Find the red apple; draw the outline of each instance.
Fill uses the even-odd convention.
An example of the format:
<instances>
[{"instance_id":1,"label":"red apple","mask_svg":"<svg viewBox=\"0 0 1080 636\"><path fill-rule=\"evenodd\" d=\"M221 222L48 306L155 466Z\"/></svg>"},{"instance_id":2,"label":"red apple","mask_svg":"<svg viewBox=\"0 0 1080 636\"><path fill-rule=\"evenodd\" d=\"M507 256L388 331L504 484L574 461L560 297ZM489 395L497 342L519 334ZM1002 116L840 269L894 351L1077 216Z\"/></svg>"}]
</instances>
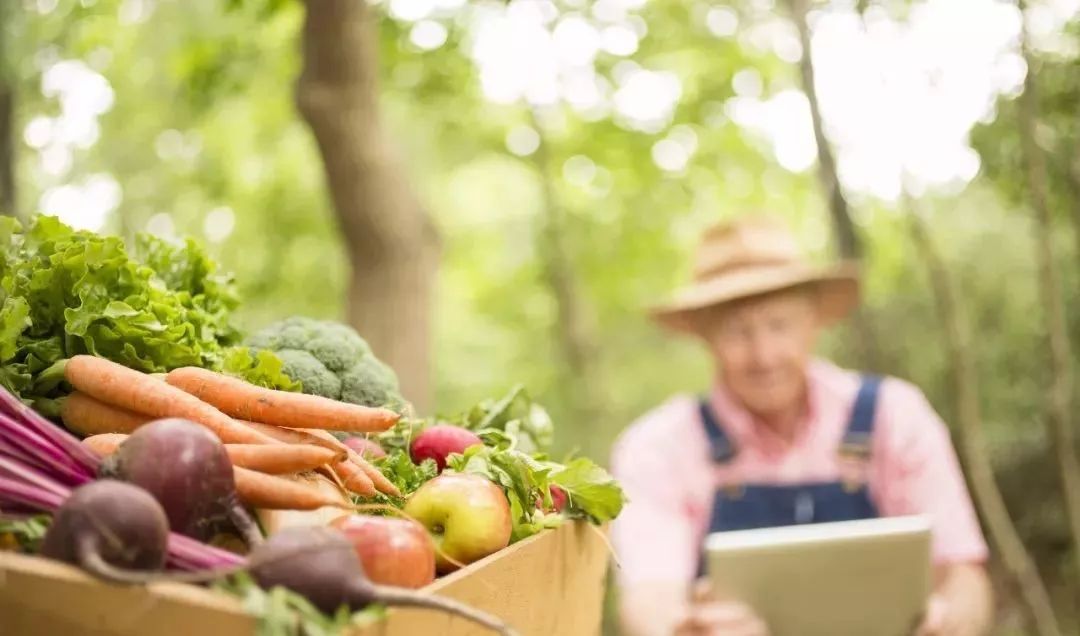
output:
<instances>
[{"instance_id":1,"label":"red apple","mask_svg":"<svg viewBox=\"0 0 1080 636\"><path fill-rule=\"evenodd\" d=\"M375 441L361 436L353 436L346 439L343 443L366 459L375 459L385 457L386 453L382 447Z\"/></svg>"},{"instance_id":2,"label":"red apple","mask_svg":"<svg viewBox=\"0 0 1080 636\"><path fill-rule=\"evenodd\" d=\"M419 464L425 459L434 459L440 472L446 467L446 457L452 453L463 453L468 447L482 443L481 439L473 432L459 426L447 425L436 425L422 431L412 442L410 449L410 455L414 463Z\"/></svg>"},{"instance_id":3,"label":"red apple","mask_svg":"<svg viewBox=\"0 0 1080 636\"><path fill-rule=\"evenodd\" d=\"M420 524L408 519L367 515L346 515L331 521L330 526L341 531L350 539L361 561L366 574L374 583L411 588L420 588L432 582L435 576L435 555L433 543L426 530Z\"/></svg>"},{"instance_id":4,"label":"red apple","mask_svg":"<svg viewBox=\"0 0 1080 636\"><path fill-rule=\"evenodd\" d=\"M424 525L443 554L436 552L436 565L438 573L443 574L457 569L458 565L454 563L469 564L508 546L512 528L509 502L501 488L481 475L448 473L432 479L411 495L404 508L404 512Z\"/></svg>"}]
</instances>

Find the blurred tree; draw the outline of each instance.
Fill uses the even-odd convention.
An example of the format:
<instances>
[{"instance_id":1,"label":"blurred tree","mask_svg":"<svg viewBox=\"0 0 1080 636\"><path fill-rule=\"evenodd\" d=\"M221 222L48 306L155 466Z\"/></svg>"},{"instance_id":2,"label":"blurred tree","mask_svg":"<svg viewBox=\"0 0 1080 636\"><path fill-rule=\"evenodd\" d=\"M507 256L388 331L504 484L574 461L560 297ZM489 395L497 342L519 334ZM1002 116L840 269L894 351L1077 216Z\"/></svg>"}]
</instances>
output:
<instances>
[{"instance_id":1,"label":"blurred tree","mask_svg":"<svg viewBox=\"0 0 1080 636\"><path fill-rule=\"evenodd\" d=\"M812 52L811 28L808 17L812 0L787 0L788 9L798 33L801 50L798 66L801 85L809 105L818 161L818 175L832 221L837 249L841 258L862 261L864 254L864 247L851 216L849 204L838 175L836 161L824 129L824 123L819 103ZM858 339L858 353L863 368L869 370L881 370L881 358L873 323L864 306L859 306L852 315L852 323Z\"/></svg>"},{"instance_id":2,"label":"blurred tree","mask_svg":"<svg viewBox=\"0 0 1080 636\"><path fill-rule=\"evenodd\" d=\"M1020 97L1019 130L1023 159L1026 169L1027 187L1035 217L1034 227L1036 256L1039 264L1038 281L1052 377L1047 392L1046 412L1051 442L1051 451L1059 467L1065 509L1072 537L1077 580L1080 580L1080 461L1076 451L1071 419L1073 382L1070 347L1053 240L1053 223L1045 153L1037 141L1038 113L1038 75L1034 57L1030 50L1030 25L1025 11L1021 40L1021 50L1027 66L1023 93ZM1025 0L1018 0L1022 13L1026 6Z\"/></svg>"},{"instance_id":3,"label":"blurred tree","mask_svg":"<svg viewBox=\"0 0 1080 636\"><path fill-rule=\"evenodd\" d=\"M581 295L579 277L567 246L567 225L566 212L555 191L555 176L546 140L545 126L535 110L530 110L532 126L538 131L539 142L533 154L540 184L542 219L538 224L537 251L557 308L556 331L567 370L575 381L569 396L572 401L568 406L574 419L584 429L583 444L585 452L592 454L602 449L597 422L603 411L603 401L596 357L598 349L592 317Z\"/></svg>"},{"instance_id":4,"label":"blurred tree","mask_svg":"<svg viewBox=\"0 0 1080 636\"><path fill-rule=\"evenodd\" d=\"M0 213L17 217L16 174L15 107L15 93L13 49L8 32L14 20L14 12L19 9L17 3L11 2L0 3Z\"/></svg>"},{"instance_id":5,"label":"blurred tree","mask_svg":"<svg viewBox=\"0 0 1080 636\"><path fill-rule=\"evenodd\" d=\"M351 264L347 313L349 321L368 339L375 352L398 372L404 393L422 412L430 407L430 322L433 309L432 292L439 251L437 234L407 183L406 175L379 117L378 65L376 21L367 3L350 0L306 0L302 50L303 67L296 89L296 100L319 145L331 194Z\"/></svg>"},{"instance_id":6,"label":"blurred tree","mask_svg":"<svg viewBox=\"0 0 1080 636\"><path fill-rule=\"evenodd\" d=\"M905 195L905 205L910 222L911 236L919 258L924 264L931 287L940 324L943 344L948 353L957 433L961 453L977 507L983 518L994 549L1000 556L1015 589L1024 601L1034 633L1040 636L1054 636L1062 634L1045 585L1032 558L1022 540L1008 511L994 475L992 461L987 449L979 403L978 379L967 319L957 295L953 279L916 201Z\"/></svg>"}]
</instances>

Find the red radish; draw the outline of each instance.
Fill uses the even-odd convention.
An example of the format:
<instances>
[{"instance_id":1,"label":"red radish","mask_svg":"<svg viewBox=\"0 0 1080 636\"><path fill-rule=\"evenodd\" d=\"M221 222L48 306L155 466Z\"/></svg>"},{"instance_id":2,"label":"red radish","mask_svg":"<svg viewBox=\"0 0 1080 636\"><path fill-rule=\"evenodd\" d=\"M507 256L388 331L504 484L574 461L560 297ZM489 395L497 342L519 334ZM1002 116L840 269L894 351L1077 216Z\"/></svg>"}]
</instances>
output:
<instances>
[{"instance_id":1,"label":"red radish","mask_svg":"<svg viewBox=\"0 0 1080 636\"><path fill-rule=\"evenodd\" d=\"M453 453L462 453L468 448L478 444L482 444L482 440L473 432L459 426L447 425L436 425L424 430L413 441L410 448L410 456L414 463L419 464L425 459L432 459L436 462L439 473L445 468L447 456Z\"/></svg>"},{"instance_id":2,"label":"red radish","mask_svg":"<svg viewBox=\"0 0 1080 636\"><path fill-rule=\"evenodd\" d=\"M344 444L366 459L376 459L385 457L386 453L382 447L375 441L365 437L355 436L345 439Z\"/></svg>"},{"instance_id":3,"label":"red radish","mask_svg":"<svg viewBox=\"0 0 1080 636\"><path fill-rule=\"evenodd\" d=\"M567 494L563 489L553 484L549 489L552 500L552 507L555 512L561 512L565 507L567 500Z\"/></svg>"},{"instance_id":4,"label":"red radish","mask_svg":"<svg viewBox=\"0 0 1080 636\"><path fill-rule=\"evenodd\" d=\"M335 519L329 525L345 534L353 544L369 579L378 584L393 585L406 588L420 588L434 581L436 561L433 543L425 528L417 522L407 519L369 515L347 515Z\"/></svg>"}]
</instances>

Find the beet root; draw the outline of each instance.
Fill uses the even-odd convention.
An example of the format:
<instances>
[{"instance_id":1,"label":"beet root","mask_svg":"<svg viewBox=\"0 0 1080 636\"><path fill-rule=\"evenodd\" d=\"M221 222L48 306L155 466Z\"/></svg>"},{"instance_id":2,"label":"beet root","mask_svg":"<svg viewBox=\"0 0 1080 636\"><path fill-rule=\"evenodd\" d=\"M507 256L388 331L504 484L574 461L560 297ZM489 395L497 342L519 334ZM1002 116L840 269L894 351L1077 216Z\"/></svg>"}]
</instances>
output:
<instances>
[{"instance_id":1,"label":"beet root","mask_svg":"<svg viewBox=\"0 0 1080 636\"><path fill-rule=\"evenodd\" d=\"M511 635L516 633L496 618L455 601L402 588L375 585L368 579L352 544L341 532L329 527L289 527L274 535L250 552L249 570L255 581L266 590L279 585L302 595L320 610L333 614L343 605L355 611L376 603L392 606L408 606L446 612L477 623L501 634Z\"/></svg>"},{"instance_id":2,"label":"beet root","mask_svg":"<svg viewBox=\"0 0 1080 636\"><path fill-rule=\"evenodd\" d=\"M102 473L140 486L161 503L173 531L201 540L210 539L216 526L232 521L250 545L260 541L261 537L253 520L237 500L233 468L225 447L213 433L199 424L179 418L167 418L148 423L131 434L102 466Z\"/></svg>"},{"instance_id":3,"label":"beet root","mask_svg":"<svg viewBox=\"0 0 1080 636\"><path fill-rule=\"evenodd\" d=\"M77 488L57 511L43 541L41 552L43 556L74 564L103 579L124 583L142 582L146 577L137 575L160 570L165 564L169 528L166 516L158 502L147 492L133 485L107 479L93 482Z\"/></svg>"}]
</instances>

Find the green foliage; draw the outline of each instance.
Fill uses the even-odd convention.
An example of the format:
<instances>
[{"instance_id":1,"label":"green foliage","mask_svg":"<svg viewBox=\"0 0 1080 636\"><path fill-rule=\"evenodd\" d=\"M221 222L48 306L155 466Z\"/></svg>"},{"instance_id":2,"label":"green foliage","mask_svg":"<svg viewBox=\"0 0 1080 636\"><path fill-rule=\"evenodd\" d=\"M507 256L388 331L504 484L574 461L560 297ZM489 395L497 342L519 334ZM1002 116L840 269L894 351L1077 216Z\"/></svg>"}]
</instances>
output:
<instances>
[{"instance_id":1,"label":"green foliage","mask_svg":"<svg viewBox=\"0 0 1080 636\"><path fill-rule=\"evenodd\" d=\"M350 629L358 629L376 624L385 617L385 607L375 604L357 612L350 612L344 606L331 616L322 613L303 597L285 588L275 587L269 590L263 590L243 571L214 584L215 589L237 597L246 612L258 618L257 636L336 636Z\"/></svg>"},{"instance_id":2,"label":"green foliage","mask_svg":"<svg viewBox=\"0 0 1080 636\"><path fill-rule=\"evenodd\" d=\"M6 517L0 514L0 550L14 548L21 552L32 554L39 552L40 545L51 522L51 517L47 515L40 515L24 517Z\"/></svg>"},{"instance_id":3,"label":"green foliage","mask_svg":"<svg viewBox=\"0 0 1080 636\"><path fill-rule=\"evenodd\" d=\"M188 365L222 369L270 386L289 386L293 383L280 374L280 361L264 351L256 354L230 349L239 337L229 315L238 302L231 279L217 273L217 266L194 241L174 246L154 237L141 237L136 252L130 255L120 239L72 229L52 217L40 216L24 232L14 219L2 219L4 244L0 247L0 329L6 337L0 351L0 383L27 400L49 400L64 394L60 384L63 359L84 353L102 356L143 372L161 372Z\"/></svg>"},{"instance_id":4,"label":"green foliage","mask_svg":"<svg viewBox=\"0 0 1080 636\"><path fill-rule=\"evenodd\" d=\"M451 423L473 430L480 431L492 429L504 432L518 441L518 449L527 452L546 452L552 445L554 438L554 426L550 417L545 409L530 398L523 385L517 385L504 397L498 400L487 399L482 401L458 417L450 419Z\"/></svg>"},{"instance_id":5,"label":"green foliage","mask_svg":"<svg viewBox=\"0 0 1080 636\"><path fill-rule=\"evenodd\" d=\"M389 451L386 457L376 459L374 463L398 489L405 498L439 473L436 463L431 459L427 459L418 464L414 464L411 460L407 449L398 448Z\"/></svg>"},{"instance_id":6,"label":"green foliage","mask_svg":"<svg viewBox=\"0 0 1080 636\"><path fill-rule=\"evenodd\" d=\"M564 104L539 109L547 162L507 150L507 133L520 126L538 129L526 105L487 102L469 50L473 2L431 18L448 29L447 42L431 52L410 42L413 24L390 14L387 2L377 3L382 111L390 136L406 158L404 169L440 231L443 243L434 320L438 412L457 413L520 382L548 407L560 433L551 443L555 457L577 447L602 460L614 436L638 416L674 393L707 389L713 370L706 351L693 340L673 339L650 324L643 311L686 277L696 234L705 224L749 210L766 209L789 220L812 252L825 256L830 230L827 210L812 169L794 174L779 167L767 142L728 117L735 73L746 70L760 75L764 98L798 85L795 67L756 42L759 26L780 19L771 3L649 2L626 17L645 27L637 51L625 59L600 51L594 67L612 91L623 62L676 73L683 90L672 122L656 134L630 130L610 115L585 116ZM18 131L37 115L56 116L62 106L40 92L42 71L56 59L85 60L106 78L116 96L111 110L100 118L100 142L76 152L71 170L57 177L41 170L38 152L20 144L20 195L27 205L51 187L107 171L123 187L123 200L107 227L130 239L165 209L176 235L204 235L209 211L227 206L235 219L231 233L207 242L209 253L235 275L244 304L236 311L239 326L257 328L294 311L318 318L342 319L348 271L315 145L292 105L302 4L271 1L159 3L139 21L119 20L121 0L61 1L52 13L25 12L5 25L20 102ZM996 464L1004 476L1044 449L1043 394L1049 380L1043 347L1014 100L1007 96L971 135L981 159L981 175L964 191L927 197L932 230L956 276L976 347L982 410ZM929 286L897 207L855 197L856 220L868 245L865 267L866 308L882 332L883 371L913 380L949 422L953 397ZM1066 53L1039 53L1041 144L1051 151L1050 176L1071 335L1080 334L1080 284L1072 229L1064 221L1077 199L1066 177L1080 136L1078 56ZM568 258L580 282L585 311L593 326L602 411L585 421L572 404L577 383L559 352L560 316L545 275L545 248L536 238L546 218L541 195L546 184L562 209ZM651 158L652 145L675 129L695 134L698 147L683 171L663 172ZM740 18L736 36L717 38L708 31L708 10L730 6ZM828 331L821 353L855 366L848 327ZM0 356L9 355L6 336L25 327L18 301L4 302L0 324ZM423 421L405 418L379 442L400 451ZM583 156L597 168L589 182L567 178L567 161ZM1057 526L1060 509L1047 496L1029 527ZM41 341L35 358L51 360L62 343ZM524 444L529 436L516 424L506 428ZM1063 40L1076 43L1075 19Z\"/></svg>"}]
</instances>

